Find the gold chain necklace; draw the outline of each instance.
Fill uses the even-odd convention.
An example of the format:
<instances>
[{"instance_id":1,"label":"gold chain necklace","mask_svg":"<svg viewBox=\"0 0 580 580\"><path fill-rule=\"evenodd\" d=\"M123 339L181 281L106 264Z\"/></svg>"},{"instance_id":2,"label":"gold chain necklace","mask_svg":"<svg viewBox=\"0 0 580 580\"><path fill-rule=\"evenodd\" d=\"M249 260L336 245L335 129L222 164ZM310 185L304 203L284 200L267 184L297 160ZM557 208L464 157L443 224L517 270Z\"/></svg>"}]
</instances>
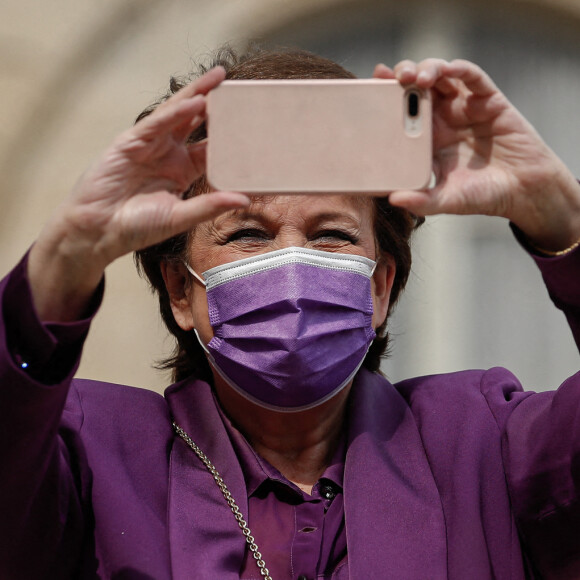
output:
<instances>
[{"instance_id":1,"label":"gold chain necklace","mask_svg":"<svg viewBox=\"0 0 580 580\"><path fill-rule=\"evenodd\" d=\"M272 580L272 579L248 525L234 499L216 468L195 442L189 436L180 426L173 422L173 426L175 431L187 444L194 452L202 462L213 477L230 508L243 534L254 559L264 580Z\"/></svg>"}]
</instances>

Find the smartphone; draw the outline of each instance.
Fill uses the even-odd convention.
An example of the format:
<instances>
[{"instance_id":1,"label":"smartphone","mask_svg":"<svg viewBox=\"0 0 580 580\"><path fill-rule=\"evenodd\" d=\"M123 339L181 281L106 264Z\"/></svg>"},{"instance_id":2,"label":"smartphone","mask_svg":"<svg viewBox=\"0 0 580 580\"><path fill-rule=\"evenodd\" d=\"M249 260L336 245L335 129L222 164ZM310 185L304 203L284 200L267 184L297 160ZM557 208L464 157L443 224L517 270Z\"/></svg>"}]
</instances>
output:
<instances>
[{"instance_id":1,"label":"smartphone","mask_svg":"<svg viewBox=\"0 0 580 580\"><path fill-rule=\"evenodd\" d=\"M259 80L225 81L209 93L207 104L208 121L207 176L210 184L216 189L258 194L289 193L338 193L379 194L402 189L422 189L429 185L432 168L432 136L431 105L429 93L413 87L404 87L396 80L368 79L339 80Z\"/></svg>"}]
</instances>

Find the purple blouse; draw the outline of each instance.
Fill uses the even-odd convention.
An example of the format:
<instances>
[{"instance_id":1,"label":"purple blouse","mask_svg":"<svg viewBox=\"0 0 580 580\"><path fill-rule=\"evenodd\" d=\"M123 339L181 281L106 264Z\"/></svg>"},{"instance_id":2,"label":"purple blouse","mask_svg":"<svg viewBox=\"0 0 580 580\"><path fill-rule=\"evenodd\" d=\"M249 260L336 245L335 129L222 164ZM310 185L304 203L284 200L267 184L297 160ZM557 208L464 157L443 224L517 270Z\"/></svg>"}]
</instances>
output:
<instances>
[{"instance_id":1,"label":"purple blouse","mask_svg":"<svg viewBox=\"0 0 580 580\"><path fill-rule=\"evenodd\" d=\"M537 577L565 579L580 578L580 374L570 377L556 392L526 393L511 372L498 368L416 378L394 385L379 376L361 369L351 390L344 444L311 496L302 493L254 453L237 431L225 423L208 384L190 379L169 387L163 397L151 391L73 378L91 319L68 325L41 325L33 310L23 261L0 285L0 579L61 579L168 580L260 578L249 562L244 538L216 483L189 447L173 433L172 420L182 426L215 464L247 519L266 561L276 578L358 578L453 580L525 579ZM577 344L580 340L580 249L555 259L536 258L553 301L566 314Z\"/></svg>"},{"instance_id":2,"label":"purple blouse","mask_svg":"<svg viewBox=\"0 0 580 580\"><path fill-rule=\"evenodd\" d=\"M336 569L347 564L346 535L344 519L343 482L345 439L341 440L329 465L309 495L290 482L276 469L256 453L243 436L231 423L224 414L220 413L243 472L248 498L248 522L259 549L273 578L301 578L305 579L330 578ZM252 555L247 550L240 576L242 580L256 579L257 566Z\"/></svg>"}]
</instances>

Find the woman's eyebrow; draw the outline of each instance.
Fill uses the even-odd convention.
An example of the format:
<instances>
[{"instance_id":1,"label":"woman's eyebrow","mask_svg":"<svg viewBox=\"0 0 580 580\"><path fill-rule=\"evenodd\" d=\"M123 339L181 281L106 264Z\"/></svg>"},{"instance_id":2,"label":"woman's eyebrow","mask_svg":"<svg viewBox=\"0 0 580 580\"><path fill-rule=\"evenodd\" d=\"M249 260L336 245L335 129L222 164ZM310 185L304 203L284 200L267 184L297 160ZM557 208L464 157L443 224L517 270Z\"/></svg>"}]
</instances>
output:
<instances>
[{"instance_id":1,"label":"woman's eyebrow","mask_svg":"<svg viewBox=\"0 0 580 580\"><path fill-rule=\"evenodd\" d=\"M361 224L361 218L350 213L332 211L334 212L326 212L312 215L307 218L307 221L314 224L319 224L325 222L329 222L338 223L336 222L344 223L348 222L349 225L360 228Z\"/></svg>"},{"instance_id":2,"label":"woman's eyebrow","mask_svg":"<svg viewBox=\"0 0 580 580\"><path fill-rule=\"evenodd\" d=\"M233 210L216 218L213 223L216 228L231 226L233 224L253 222L263 225L278 221L278 216L269 215L261 211L255 211L251 208L242 208ZM347 211L335 211L333 210L304 216L305 221L310 227L315 226L328 222L335 224L340 224L355 228L361 228L362 216L354 215Z\"/></svg>"},{"instance_id":3,"label":"woman's eyebrow","mask_svg":"<svg viewBox=\"0 0 580 580\"><path fill-rule=\"evenodd\" d=\"M262 224L266 223L270 221L268 217L262 213L258 212L253 212L245 208L234 210L220 216L214 220L214 224L218 227L221 226L230 225L230 222L248 222L253 221Z\"/></svg>"}]
</instances>

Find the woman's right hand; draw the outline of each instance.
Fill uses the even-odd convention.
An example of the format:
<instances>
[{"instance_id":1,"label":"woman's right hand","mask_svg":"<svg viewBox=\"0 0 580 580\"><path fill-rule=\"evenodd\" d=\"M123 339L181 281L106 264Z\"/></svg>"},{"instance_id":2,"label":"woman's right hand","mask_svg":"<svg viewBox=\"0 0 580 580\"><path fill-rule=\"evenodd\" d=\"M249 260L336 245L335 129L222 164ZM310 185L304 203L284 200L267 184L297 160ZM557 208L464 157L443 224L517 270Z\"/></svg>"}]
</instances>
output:
<instances>
[{"instance_id":1,"label":"woman's right hand","mask_svg":"<svg viewBox=\"0 0 580 580\"><path fill-rule=\"evenodd\" d=\"M118 137L97 162L84 173L69 196L45 227L29 253L28 270L35 306L41 320L66 322L80 318L101 279L106 266L120 256L159 242L184 231L227 210L246 206L250 200L240 193L217 192L184 200L181 195L205 170L205 148L203 144L187 144L187 137L205 120L205 95L225 78L225 71L218 66L181 90L158 107L154 112Z\"/></svg>"}]
</instances>

